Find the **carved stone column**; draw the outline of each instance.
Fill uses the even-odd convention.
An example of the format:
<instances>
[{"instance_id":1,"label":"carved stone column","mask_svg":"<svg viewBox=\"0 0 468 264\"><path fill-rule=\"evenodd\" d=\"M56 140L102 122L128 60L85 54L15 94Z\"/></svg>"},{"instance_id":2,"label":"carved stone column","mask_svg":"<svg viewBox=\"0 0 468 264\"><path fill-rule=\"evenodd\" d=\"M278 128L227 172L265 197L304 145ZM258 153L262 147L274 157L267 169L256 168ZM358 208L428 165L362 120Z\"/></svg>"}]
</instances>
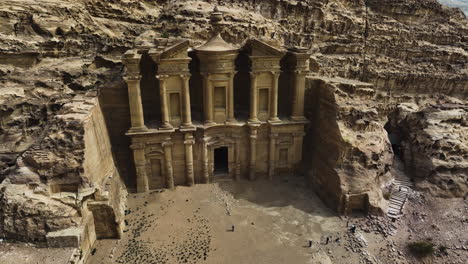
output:
<instances>
[{"instance_id":1,"label":"carved stone column","mask_svg":"<svg viewBox=\"0 0 468 264\"><path fill-rule=\"evenodd\" d=\"M204 110L205 120L205 124L208 125L214 124L213 117L213 110L214 112L213 105L213 92L212 85L210 79L210 74L204 74L204 93L205 95L204 100L205 112Z\"/></svg>"},{"instance_id":2,"label":"carved stone column","mask_svg":"<svg viewBox=\"0 0 468 264\"><path fill-rule=\"evenodd\" d=\"M181 75L184 87L184 111L185 109L183 116L183 126L188 127L192 126L191 112L190 93L190 88L189 84L190 76L189 74L184 74L186 75Z\"/></svg>"},{"instance_id":3,"label":"carved stone column","mask_svg":"<svg viewBox=\"0 0 468 264\"><path fill-rule=\"evenodd\" d=\"M278 117L278 88L280 72L271 72L273 77L273 85L271 93L271 101L270 106L271 104L269 121L272 123L277 123L281 121Z\"/></svg>"},{"instance_id":4,"label":"carved stone column","mask_svg":"<svg viewBox=\"0 0 468 264\"><path fill-rule=\"evenodd\" d=\"M235 143L236 149L236 162L235 173L235 177L236 181L240 181L241 175L241 153L240 155L241 143L240 138L237 138L236 141L236 145Z\"/></svg>"},{"instance_id":5,"label":"carved stone column","mask_svg":"<svg viewBox=\"0 0 468 264\"><path fill-rule=\"evenodd\" d=\"M172 140L169 138L167 142L162 143L162 147L164 148L165 164L166 170L166 182L167 188L172 189L174 188L173 168L172 161L172 147L173 143L169 140Z\"/></svg>"},{"instance_id":6,"label":"carved stone column","mask_svg":"<svg viewBox=\"0 0 468 264\"><path fill-rule=\"evenodd\" d=\"M144 120L142 104L140 86L140 82L141 76L127 76L123 78L126 82L128 87L129 101L130 112L131 120L131 127L129 132L135 132L148 130L144 123Z\"/></svg>"},{"instance_id":7,"label":"carved stone column","mask_svg":"<svg viewBox=\"0 0 468 264\"><path fill-rule=\"evenodd\" d=\"M276 139L278 136L278 134L273 133L272 132L270 136L269 149L269 163L268 176L269 180L272 180L275 172L276 156Z\"/></svg>"},{"instance_id":8,"label":"carved stone column","mask_svg":"<svg viewBox=\"0 0 468 264\"><path fill-rule=\"evenodd\" d=\"M170 76L166 75L158 75L157 78L159 79L160 87L160 95L161 105L162 125L162 129L172 129L172 125L170 124L169 115L168 103L167 101L166 84L167 78Z\"/></svg>"},{"instance_id":9,"label":"carved stone column","mask_svg":"<svg viewBox=\"0 0 468 264\"><path fill-rule=\"evenodd\" d=\"M257 98L257 93L258 95L257 88L257 73L253 72L250 73L251 77L251 81L250 110L250 117L248 121L251 122L259 122L258 118L257 117L258 112L257 103L258 105Z\"/></svg>"},{"instance_id":10,"label":"carved stone column","mask_svg":"<svg viewBox=\"0 0 468 264\"><path fill-rule=\"evenodd\" d=\"M134 143L130 146L133 151L134 161L136 169L136 178L137 192L142 193L140 192L145 192L149 191L149 187L148 180L146 172L146 165L145 148L145 144L143 143Z\"/></svg>"},{"instance_id":11,"label":"carved stone column","mask_svg":"<svg viewBox=\"0 0 468 264\"><path fill-rule=\"evenodd\" d=\"M256 154L257 134L257 127L250 127L251 131L250 132L250 158L249 175L249 179L251 180L255 180L256 178Z\"/></svg>"},{"instance_id":12,"label":"carved stone column","mask_svg":"<svg viewBox=\"0 0 468 264\"><path fill-rule=\"evenodd\" d=\"M131 127L129 132L135 132L148 130L144 123L144 117L141 97L140 82L141 79L139 63L140 64L141 55L132 50L127 51L122 59L126 67L126 75L124 78L127 84L128 88L129 102L131 122Z\"/></svg>"},{"instance_id":13,"label":"carved stone column","mask_svg":"<svg viewBox=\"0 0 468 264\"><path fill-rule=\"evenodd\" d=\"M207 137L203 137L202 141L202 149L203 167L203 179L204 183L209 183L209 167L208 148L208 144L209 138Z\"/></svg>"},{"instance_id":14,"label":"carved stone column","mask_svg":"<svg viewBox=\"0 0 468 264\"><path fill-rule=\"evenodd\" d=\"M193 137L191 133L186 133L185 136L185 142L184 140L185 150L186 170L186 183L188 186L192 186L195 184L194 180L193 159L193 149L194 141Z\"/></svg>"},{"instance_id":15,"label":"carved stone column","mask_svg":"<svg viewBox=\"0 0 468 264\"><path fill-rule=\"evenodd\" d=\"M305 81L307 72L305 71L295 71L294 80L294 95L292 107L292 114L291 119L301 121L305 120L304 113L304 99Z\"/></svg>"},{"instance_id":16,"label":"carved stone column","mask_svg":"<svg viewBox=\"0 0 468 264\"><path fill-rule=\"evenodd\" d=\"M234 109L234 77L236 73L237 72L233 72L230 74L229 93L228 95L229 99L229 103L228 101L229 106L228 111L228 116L227 121L231 123L235 122Z\"/></svg>"}]
</instances>

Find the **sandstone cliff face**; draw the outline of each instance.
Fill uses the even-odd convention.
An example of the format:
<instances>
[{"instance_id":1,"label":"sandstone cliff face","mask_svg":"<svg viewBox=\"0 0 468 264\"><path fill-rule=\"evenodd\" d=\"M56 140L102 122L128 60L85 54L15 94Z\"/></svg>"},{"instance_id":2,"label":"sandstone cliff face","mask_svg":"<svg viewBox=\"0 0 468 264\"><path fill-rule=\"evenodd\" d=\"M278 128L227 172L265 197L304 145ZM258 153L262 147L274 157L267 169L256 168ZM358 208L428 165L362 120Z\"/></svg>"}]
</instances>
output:
<instances>
[{"instance_id":1,"label":"sandstone cliff face","mask_svg":"<svg viewBox=\"0 0 468 264\"><path fill-rule=\"evenodd\" d=\"M47 232L82 225L84 217L75 217L82 208L71 202L54 203L53 193L96 190L92 195L96 201L108 199L109 203L97 203L89 210L108 210L111 205L118 220L123 200L117 176L107 177L113 166L102 166L86 157L110 151L91 147L107 137L102 130L91 137L93 112L102 107L121 175L130 187L133 183L133 169L127 162L132 159L123 133L128 126L125 86L122 81L122 66L119 59L125 50L131 48L136 37L151 29L162 37L190 37L196 45L208 37L208 14L213 8L213 1L174 1L84 0L22 1L0 0L0 182L4 179L1 200L5 209L0 234L15 238L14 231L24 241L44 240ZM373 83L373 90L386 92L390 96L404 94L442 93L466 99L468 94L468 22L461 11L440 6L435 0L309 0L305 1L233 0L222 2L220 8L231 25L223 37L231 42L240 43L250 36L273 38L287 45L297 45L309 48L312 54L311 67L316 75L354 79ZM391 152L383 125L386 116L380 109L388 108L385 101L374 102L374 92L366 85L344 81L322 80L309 91L309 118L317 128L309 133L309 149L330 157L325 160L321 156L306 157L305 161L313 160L316 167L308 175L326 203L342 212L365 208L377 211L381 198L380 185L385 184ZM35 212L40 206L24 207L22 198L35 204L50 203L58 210ZM21 231L23 226L37 225L38 233ZM105 188L113 191L106 197ZM95 100L101 94L101 105ZM412 131L414 135L428 132Z\"/></svg>"},{"instance_id":2,"label":"sandstone cliff face","mask_svg":"<svg viewBox=\"0 0 468 264\"><path fill-rule=\"evenodd\" d=\"M463 197L467 195L468 189L468 125L467 120L468 116L467 105L457 100L444 98L436 103L419 107L413 103L407 103L398 105L391 118L392 128L398 135L401 141L401 154L404 160L406 169L414 178L417 187L435 196L448 197Z\"/></svg>"},{"instance_id":3,"label":"sandstone cliff face","mask_svg":"<svg viewBox=\"0 0 468 264\"><path fill-rule=\"evenodd\" d=\"M107 131L99 103L94 92L82 95L76 95L68 102L63 104L51 119L47 121L37 141L21 153L9 153L17 160L13 166L8 167L9 173L0 185L0 233L4 237L17 240L45 243L49 246L66 246L81 247L86 253L96 238L118 237L120 233L126 197L126 192L114 162Z\"/></svg>"},{"instance_id":4,"label":"sandstone cliff face","mask_svg":"<svg viewBox=\"0 0 468 264\"><path fill-rule=\"evenodd\" d=\"M374 99L375 91L371 85L357 81L341 79L318 78L310 80L310 85L306 94L307 114L311 124L305 146L306 152L303 158L305 162L309 162L310 166L307 170L307 177L324 202L341 213L348 214L355 210L359 210L376 214L381 214L386 205L383 199L382 190L391 180L390 170L393 162L393 154L388 137L383 125L386 120L381 118L377 110L378 106Z\"/></svg>"}]
</instances>

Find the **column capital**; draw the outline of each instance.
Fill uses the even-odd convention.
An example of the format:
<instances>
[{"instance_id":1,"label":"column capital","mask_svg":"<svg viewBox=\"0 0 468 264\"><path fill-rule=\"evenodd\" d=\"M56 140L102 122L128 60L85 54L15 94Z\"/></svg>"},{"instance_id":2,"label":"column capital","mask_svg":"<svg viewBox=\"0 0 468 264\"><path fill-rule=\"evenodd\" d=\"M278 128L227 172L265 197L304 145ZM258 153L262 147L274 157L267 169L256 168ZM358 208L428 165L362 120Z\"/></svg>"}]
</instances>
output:
<instances>
[{"instance_id":1,"label":"column capital","mask_svg":"<svg viewBox=\"0 0 468 264\"><path fill-rule=\"evenodd\" d=\"M195 140L193 139L186 139L188 140L184 140L184 144L187 145L194 145L195 144Z\"/></svg>"},{"instance_id":2,"label":"column capital","mask_svg":"<svg viewBox=\"0 0 468 264\"><path fill-rule=\"evenodd\" d=\"M163 148L170 147L173 145L173 142L167 141L162 143L161 144L161 145Z\"/></svg>"},{"instance_id":3,"label":"column capital","mask_svg":"<svg viewBox=\"0 0 468 264\"><path fill-rule=\"evenodd\" d=\"M211 137L205 136L201 138L201 141L204 143L208 143L211 139Z\"/></svg>"},{"instance_id":4,"label":"column capital","mask_svg":"<svg viewBox=\"0 0 468 264\"><path fill-rule=\"evenodd\" d=\"M306 70L294 70L294 73L298 75L305 75L309 72Z\"/></svg>"},{"instance_id":5,"label":"column capital","mask_svg":"<svg viewBox=\"0 0 468 264\"><path fill-rule=\"evenodd\" d=\"M155 76L158 80L163 81L167 80L170 76L168 75L157 75Z\"/></svg>"},{"instance_id":6,"label":"column capital","mask_svg":"<svg viewBox=\"0 0 468 264\"><path fill-rule=\"evenodd\" d=\"M123 62L126 68L126 75L132 76L133 75L139 75L140 73L140 61L142 56L140 53L139 55L137 50L130 50L126 51L122 58L122 62Z\"/></svg>"},{"instance_id":7,"label":"column capital","mask_svg":"<svg viewBox=\"0 0 468 264\"><path fill-rule=\"evenodd\" d=\"M141 80L142 75L141 77L141 75L137 75L127 74L129 75L125 75L123 78L124 80L128 82L129 81L137 81Z\"/></svg>"},{"instance_id":8,"label":"column capital","mask_svg":"<svg viewBox=\"0 0 468 264\"><path fill-rule=\"evenodd\" d=\"M270 72L274 77L278 78L280 76L281 72L282 71L270 71Z\"/></svg>"},{"instance_id":9,"label":"column capital","mask_svg":"<svg viewBox=\"0 0 468 264\"><path fill-rule=\"evenodd\" d=\"M259 72L249 72L249 73L252 79L253 78L257 78Z\"/></svg>"},{"instance_id":10,"label":"column capital","mask_svg":"<svg viewBox=\"0 0 468 264\"><path fill-rule=\"evenodd\" d=\"M184 80L190 79L190 78L192 75L188 73L184 73L186 74L180 74L179 76Z\"/></svg>"}]
</instances>

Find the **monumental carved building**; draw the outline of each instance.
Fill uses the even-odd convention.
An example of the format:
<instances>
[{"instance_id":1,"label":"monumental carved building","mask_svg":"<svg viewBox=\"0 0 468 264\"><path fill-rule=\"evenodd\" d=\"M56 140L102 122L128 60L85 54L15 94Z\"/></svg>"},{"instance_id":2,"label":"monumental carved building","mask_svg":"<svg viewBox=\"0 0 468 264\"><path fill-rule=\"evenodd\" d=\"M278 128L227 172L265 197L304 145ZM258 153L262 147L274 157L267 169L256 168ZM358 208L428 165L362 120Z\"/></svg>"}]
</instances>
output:
<instances>
[{"instance_id":1,"label":"monumental carved building","mask_svg":"<svg viewBox=\"0 0 468 264\"><path fill-rule=\"evenodd\" d=\"M131 138L136 172L136 185L138 193L160 188L172 188L176 185L192 185L196 183L208 183L220 178L243 179L270 178L283 173L293 173L301 159L304 128L308 121L303 116L305 79L308 72L308 54L300 48L282 48L276 42L250 39L240 48L225 42L221 36L224 22L222 14L215 9L211 16L213 37L202 45L191 49L190 40L155 38L126 52L123 59L126 69L125 80L128 86L131 126L127 134Z\"/></svg>"}]
</instances>

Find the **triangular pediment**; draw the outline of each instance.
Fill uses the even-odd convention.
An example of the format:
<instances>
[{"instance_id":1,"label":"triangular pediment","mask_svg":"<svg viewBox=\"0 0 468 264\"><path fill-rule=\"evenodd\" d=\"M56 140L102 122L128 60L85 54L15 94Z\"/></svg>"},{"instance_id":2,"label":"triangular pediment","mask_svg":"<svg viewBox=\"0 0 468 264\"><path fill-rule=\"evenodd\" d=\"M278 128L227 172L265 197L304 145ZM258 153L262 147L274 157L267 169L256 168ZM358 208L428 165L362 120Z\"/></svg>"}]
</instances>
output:
<instances>
[{"instance_id":1,"label":"triangular pediment","mask_svg":"<svg viewBox=\"0 0 468 264\"><path fill-rule=\"evenodd\" d=\"M249 39L246 44L246 45L250 51L251 56L255 56L276 57L280 57L284 56L285 52L283 49L274 45L258 39Z\"/></svg>"},{"instance_id":2,"label":"triangular pediment","mask_svg":"<svg viewBox=\"0 0 468 264\"><path fill-rule=\"evenodd\" d=\"M149 54L156 64L162 59L169 59L188 58L188 49L191 41L184 39L158 39L154 41L156 42L156 47L149 50Z\"/></svg>"}]
</instances>

